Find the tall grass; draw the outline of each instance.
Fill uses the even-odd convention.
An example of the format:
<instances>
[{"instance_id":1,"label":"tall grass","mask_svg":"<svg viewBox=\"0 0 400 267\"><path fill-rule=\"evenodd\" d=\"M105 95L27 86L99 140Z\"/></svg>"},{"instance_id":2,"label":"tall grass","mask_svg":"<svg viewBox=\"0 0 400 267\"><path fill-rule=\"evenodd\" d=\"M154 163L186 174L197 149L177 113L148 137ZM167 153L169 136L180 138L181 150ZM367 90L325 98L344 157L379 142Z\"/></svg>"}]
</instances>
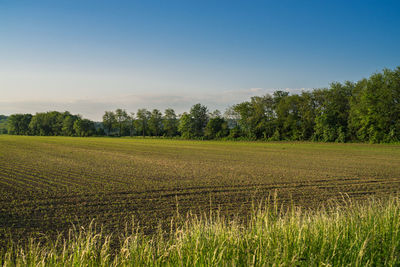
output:
<instances>
[{"instance_id":1,"label":"tall grass","mask_svg":"<svg viewBox=\"0 0 400 267\"><path fill-rule=\"evenodd\" d=\"M93 223L87 228L80 227L71 229L68 237L42 243L32 238L26 245L18 245L10 243L9 247L0 253L0 263L4 266L189 266L263 266L267 265L294 266L377 266L381 265L400 266L400 197L392 197L388 200L371 199L367 202L336 205L314 211L305 211L298 208L282 209L275 204L257 206L247 222L225 218L217 213L211 213L206 216L178 216L172 221L169 233L159 230L154 236L145 236L138 230L121 238L121 242L116 248L111 245L111 235L105 235Z\"/></svg>"}]
</instances>

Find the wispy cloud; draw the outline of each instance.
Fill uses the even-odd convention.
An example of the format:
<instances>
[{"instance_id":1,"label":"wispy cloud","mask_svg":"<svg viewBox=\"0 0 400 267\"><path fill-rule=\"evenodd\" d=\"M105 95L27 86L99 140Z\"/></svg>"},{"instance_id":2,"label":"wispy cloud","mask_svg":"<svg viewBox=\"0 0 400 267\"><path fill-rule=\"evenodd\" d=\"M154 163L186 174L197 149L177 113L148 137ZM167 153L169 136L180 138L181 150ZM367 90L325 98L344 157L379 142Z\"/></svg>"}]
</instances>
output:
<instances>
[{"instance_id":1,"label":"wispy cloud","mask_svg":"<svg viewBox=\"0 0 400 267\"><path fill-rule=\"evenodd\" d=\"M291 93L297 93L309 89L301 88L297 89L285 88L272 89L260 88L249 88L249 89L225 91L221 92L202 94L189 94L185 93L179 94L154 94L150 93L144 94L133 94L116 96L111 98L101 98L103 97L80 99L56 100L51 99L41 100L5 101L0 101L0 114L27 113L43 112L52 110L63 111L67 110L73 113L77 113L94 120L100 120L105 110L114 110L117 108L123 108L130 112L135 112L139 108L146 108L151 109L155 108L163 110L166 108L174 108L177 113L188 111L193 104L201 103L207 106L211 110L218 109L223 111L230 106L248 100L253 96L264 95L279 90L287 91Z\"/></svg>"}]
</instances>

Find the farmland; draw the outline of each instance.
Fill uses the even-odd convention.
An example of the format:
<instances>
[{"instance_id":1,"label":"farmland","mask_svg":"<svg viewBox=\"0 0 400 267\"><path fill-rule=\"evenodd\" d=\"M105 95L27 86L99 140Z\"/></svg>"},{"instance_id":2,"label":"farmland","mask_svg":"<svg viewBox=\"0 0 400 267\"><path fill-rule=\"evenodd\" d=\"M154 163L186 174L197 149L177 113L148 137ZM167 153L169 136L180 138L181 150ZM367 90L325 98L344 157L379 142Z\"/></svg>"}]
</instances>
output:
<instances>
[{"instance_id":1,"label":"farmland","mask_svg":"<svg viewBox=\"0 0 400 267\"><path fill-rule=\"evenodd\" d=\"M181 213L186 211L203 212L215 208L228 215L245 214L254 199L261 199L276 190L282 202L289 202L306 207L315 207L329 199L340 199L346 194L355 199L363 199L370 195L385 196L400 191L400 145L341 144L325 143L285 143L193 141L153 139L107 138L39 137L11 136L2 135L0 139L0 230L4 233L11 232L17 236L37 232L57 232L70 228L72 223L85 224L94 219L105 226L106 231L119 231L127 220L135 219L146 232L152 232L158 225L167 223L178 208Z\"/></svg>"}]
</instances>

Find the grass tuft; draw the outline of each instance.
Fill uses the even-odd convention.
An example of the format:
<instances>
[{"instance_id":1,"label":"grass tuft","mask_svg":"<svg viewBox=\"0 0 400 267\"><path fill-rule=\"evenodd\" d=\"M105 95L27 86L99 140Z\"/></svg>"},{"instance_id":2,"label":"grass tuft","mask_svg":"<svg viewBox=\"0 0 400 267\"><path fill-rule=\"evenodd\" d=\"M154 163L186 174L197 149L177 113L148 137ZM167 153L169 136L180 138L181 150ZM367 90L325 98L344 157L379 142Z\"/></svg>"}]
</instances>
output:
<instances>
[{"instance_id":1,"label":"grass tuft","mask_svg":"<svg viewBox=\"0 0 400 267\"><path fill-rule=\"evenodd\" d=\"M400 197L392 197L387 200L371 199L362 203L347 202L341 205L337 204L314 211L308 211L294 207L284 210L275 203L254 206L252 214L247 223L233 219L228 220L216 212L201 216L192 215L184 216L177 214L168 233L160 228L156 234L147 236L137 229L132 234L123 236L119 246L113 248L110 241L112 236L103 234L102 230L93 222L87 227L76 227L70 230L67 238L60 237L54 241L40 242L32 238L26 245L10 244L0 255L0 265L5 266L185 266L189 265L200 266L267 266L271 265L288 266L342 266L346 265L357 266L398 266L400 262Z\"/></svg>"}]
</instances>

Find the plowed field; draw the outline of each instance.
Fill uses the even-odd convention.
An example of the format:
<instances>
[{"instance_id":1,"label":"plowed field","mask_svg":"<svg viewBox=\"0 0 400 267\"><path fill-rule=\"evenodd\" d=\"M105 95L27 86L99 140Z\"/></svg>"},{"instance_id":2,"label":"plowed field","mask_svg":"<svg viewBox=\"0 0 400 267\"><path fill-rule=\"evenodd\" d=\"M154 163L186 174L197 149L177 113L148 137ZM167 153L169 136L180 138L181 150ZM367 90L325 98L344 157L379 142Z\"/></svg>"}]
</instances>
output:
<instances>
[{"instance_id":1,"label":"plowed field","mask_svg":"<svg viewBox=\"0 0 400 267\"><path fill-rule=\"evenodd\" d=\"M212 208L218 208L226 214L246 214L253 199L263 198L276 190L281 201L287 201L307 207L314 207L330 199L340 199L345 195L358 199L372 195L385 196L400 191L400 145L289 143L234 142L169 140L156 139L37 137L0 136L0 231L22 234L37 232L56 232L70 228L72 223L84 224L94 218L110 231L121 229L126 221L133 217L149 233L160 223L167 223L178 207L180 211L206 212Z\"/></svg>"}]
</instances>

